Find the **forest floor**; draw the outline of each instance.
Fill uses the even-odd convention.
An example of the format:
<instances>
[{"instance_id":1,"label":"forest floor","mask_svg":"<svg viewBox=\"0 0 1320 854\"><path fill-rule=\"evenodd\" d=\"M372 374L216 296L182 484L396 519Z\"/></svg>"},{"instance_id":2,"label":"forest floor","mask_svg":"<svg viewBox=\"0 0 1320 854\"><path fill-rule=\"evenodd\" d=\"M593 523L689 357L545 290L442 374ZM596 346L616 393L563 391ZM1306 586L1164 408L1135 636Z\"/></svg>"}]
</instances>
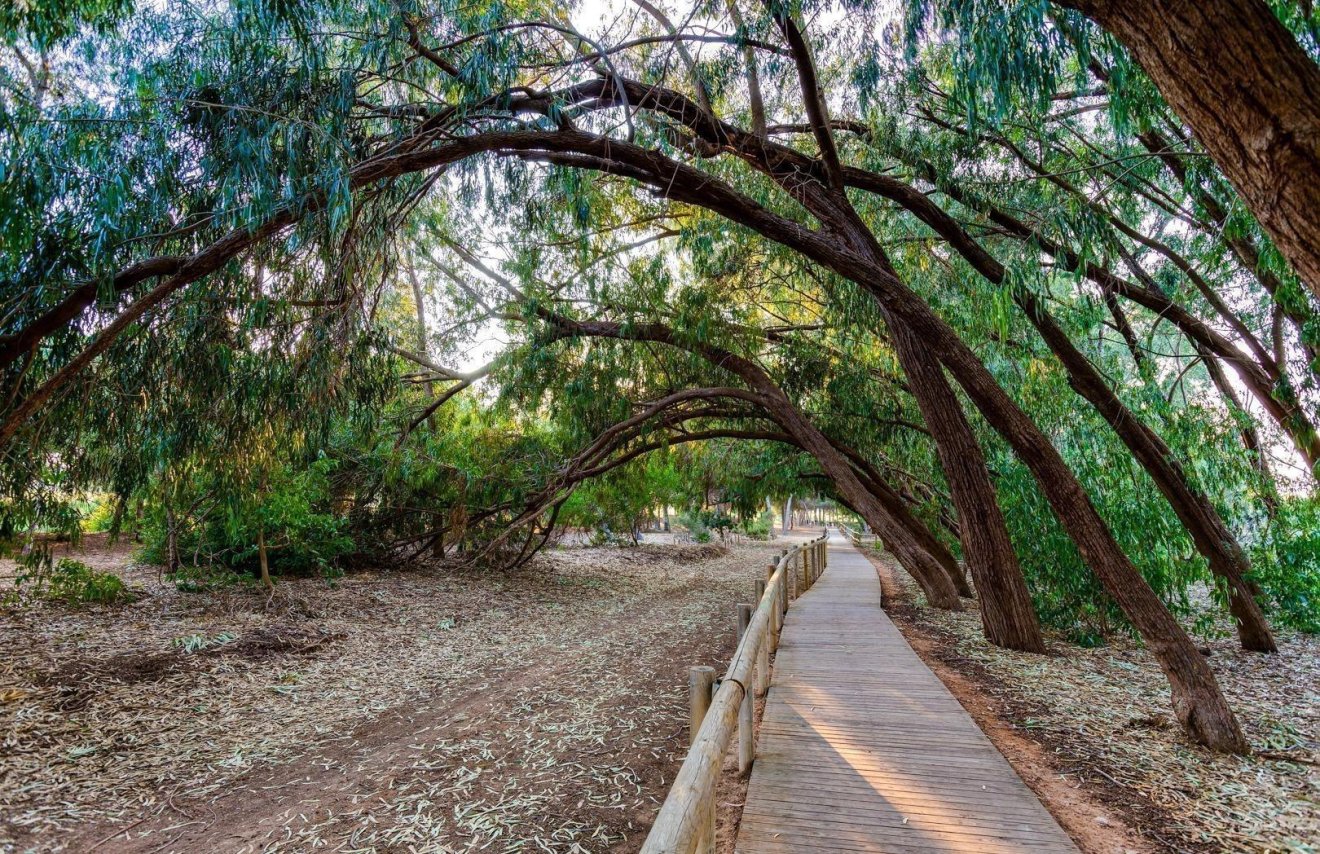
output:
<instances>
[{"instance_id":1,"label":"forest floor","mask_svg":"<svg viewBox=\"0 0 1320 854\"><path fill-rule=\"evenodd\" d=\"M353 573L331 584L319 579L280 579L274 600L249 584L192 594L158 580L155 567L132 566L130 551L91 536L76 557L120 574L141 596L129 605L77 608L45 603L0 610L0 851L158 852L177 851L635 851L686 751L686 672L693 663L721 667L734 648L735 605L748 600L775 544L554 549L517 573L498 575L449 569Z\"/></svg>"},{"instance_id":2,"label":"forest floor","mask_svg":"<svg viewBox=\"0 0 1320 854\"><path fill-rule=\"evenodd\" d=\"M884 557L868 552L885 585L886 609L919 654L940 677L1087 854L1134 852L1290 852L1314 854L1320 845L1320 638L1279 631L1280 654L1266 656L1240 651L1232 636L1198 639L1257 754L1248 758L1214 754L1187 741L1171 717L1167 684L1151 656L1136 643L1116 643L1088 650L1052 638L1048 658L1006 651L985 643L975 606L956 614L928 608L916 584Z\"/></svg>"}]
</instances>

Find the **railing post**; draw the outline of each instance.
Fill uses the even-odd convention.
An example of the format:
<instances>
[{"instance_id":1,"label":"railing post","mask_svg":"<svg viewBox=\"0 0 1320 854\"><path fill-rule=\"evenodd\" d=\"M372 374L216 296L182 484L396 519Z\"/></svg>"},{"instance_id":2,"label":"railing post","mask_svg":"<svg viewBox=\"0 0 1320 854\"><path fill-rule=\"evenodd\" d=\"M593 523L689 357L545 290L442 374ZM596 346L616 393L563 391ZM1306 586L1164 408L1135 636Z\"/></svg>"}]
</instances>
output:
<instances>
[{"instance_id":1,"label":"railing post","mask_svg":"<svg viewBox=\"0 0 1320 854\"><path fill-rule=\"evenodd\" d=\"M710 706L716 676L714 668L707 666L694 666L689 668L689 746L694 744L702 722Z\"/></svg>"},{"instance_id":2,"label":"railing post","mask_svg":"<svg viewBox=\"0 0 1320 854\"><path fill-rule=\"evenodd\" d=\"M694 745L702 722L710 707L714 690L716 677L714 668L707 666L694 666L689 669L689 746ZM713 790L709 798L709 803L699 805L703 818L703 828L697 841L696 854L715 854L715 808L716 800Z\"/></svg>"},{"instance_id":3,"label":"railing post","mask_svg":"<svg viewBox=\"0 0 1320 854\"><path fill-rule=\"evenodd\" d=\"M750 773L754 758L755 741L754 724L754 696L751 686L744 686L743 695L739 711L739 748L738 755L740 775L745 776ZM738 639L742 641L750 624L753 608L752 604L738 604L737 611Z\"/></svg>"},{"instance_id":4,"label":"railing post","mask_svg":"<svg viewBox=\"0 0 1320 854\"><path fill-rule=\"evenodd\" d=\"M787 563L785 563L784 570L780 575L779 587L781 616L779 625L781 633L783 628L783 616L786 615L789 606L788 589L788 581L789 575Z\"/></svg>"},{"instance_id":5,"label":"railing post","mask_svg":"<svg viewBox=\"0 0 1320 854\"><path fill-rule=\"evenodd\" d=\"M778 587L773 587L771 591L772 595L772 606L770 614L770 637L772 650L777 649L780 629L780 620L781 614L779 606ZM771 580L777 566L772 560L767 569L767 585Z\"/></svg>"},{"instance_id":6,"label":"railing post","mask_svg":"<svg viewBox=\"0 0 1320 854\"><path fill-rule=\"evenodd\" d=\"M769 668L769 654L774 635L773 622L773 610L772 608L770 624L766 629L766 636L759 645L754 684L754 689L757 696L764 696L768 691L770 675ZM766 582L758 580L755 584L755 596L754 601L758 607L764 596L766 589Z\"/></svg>"}]
</instances>

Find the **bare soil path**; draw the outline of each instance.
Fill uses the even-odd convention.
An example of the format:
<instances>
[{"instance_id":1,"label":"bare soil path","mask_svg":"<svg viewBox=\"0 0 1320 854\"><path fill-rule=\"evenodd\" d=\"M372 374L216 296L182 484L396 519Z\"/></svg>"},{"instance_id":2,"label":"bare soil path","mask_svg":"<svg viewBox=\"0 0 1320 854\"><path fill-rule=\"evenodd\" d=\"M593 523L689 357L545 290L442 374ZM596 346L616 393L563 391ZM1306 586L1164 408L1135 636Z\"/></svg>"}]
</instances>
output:
<instances>
[{"instance_id":1,"label":"bare soil path","mask_svg":"<svg viewBox=\"0 0 1320 854\"><path fill-rule=\"evenodd\" d=\"M6 613L0 632L0 724L0 850L9 851L535 851L635 851L682 758L686 743L686 669L693 663L721 666L733 648L735 604L747 600L773 545L645 546L635 549L570 549L552 553L515 575L433 572L354 574L330 586L319 580L285 581L270 611L261 592L245 588L191 595L157 583L150 567L125 572L147 595L132 605L104 609L32 608ZM207 640L207 647L186 653L179 639Z\"/></svg>"}]
</instances>

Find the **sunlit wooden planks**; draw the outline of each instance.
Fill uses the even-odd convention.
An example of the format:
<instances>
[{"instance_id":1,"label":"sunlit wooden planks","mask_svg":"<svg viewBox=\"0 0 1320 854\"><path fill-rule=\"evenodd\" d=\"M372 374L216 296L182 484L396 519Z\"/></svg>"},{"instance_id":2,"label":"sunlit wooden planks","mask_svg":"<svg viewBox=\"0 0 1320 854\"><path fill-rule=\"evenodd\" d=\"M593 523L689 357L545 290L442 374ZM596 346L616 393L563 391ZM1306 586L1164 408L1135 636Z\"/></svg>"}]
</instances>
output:
<instances>
[{"instance_id":1,"label":"sunlit wooden planks","mask_svg":"<svg viewBox=\"0 0 1320 854\"><path fill-rule=\"evenodd\" d=\"M872 564L838 536L831 540L829 571L788 611L737 841L737 852L890 852L894 854L1030 852L1077 852L1075 846L934 674L923 664L882 610L880 587Z\"/></svg>"}]
</instances>

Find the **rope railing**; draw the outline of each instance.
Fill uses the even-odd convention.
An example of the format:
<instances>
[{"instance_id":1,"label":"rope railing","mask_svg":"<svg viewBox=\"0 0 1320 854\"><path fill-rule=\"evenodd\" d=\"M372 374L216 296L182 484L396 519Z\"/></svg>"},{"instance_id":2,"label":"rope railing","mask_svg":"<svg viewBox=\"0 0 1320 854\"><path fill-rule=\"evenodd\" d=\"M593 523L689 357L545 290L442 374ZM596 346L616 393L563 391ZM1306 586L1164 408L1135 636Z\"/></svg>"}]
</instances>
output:
<instances>
[{"instance_id":1,"label":"rope railing","mask_svg":"<svg viewBox=\"0 0 1320 854\"><path fill-rule=\"evenodd\" d=\"M741 775L749 774L755 757L754 698L767 693L770 683L770 655L778 646L784 617L791 602L810 588L826 568L828 529L820 537L786 550L768 566L766 581L755 581L755 604L738 605L739 642L723 679L716 680L713 667L692 667L689 672L689 750L641 850L643 854L712 854L715 850L715 792L725 755L736 731L738 738L738 764Z\"/></svg>"}]
</instances>

